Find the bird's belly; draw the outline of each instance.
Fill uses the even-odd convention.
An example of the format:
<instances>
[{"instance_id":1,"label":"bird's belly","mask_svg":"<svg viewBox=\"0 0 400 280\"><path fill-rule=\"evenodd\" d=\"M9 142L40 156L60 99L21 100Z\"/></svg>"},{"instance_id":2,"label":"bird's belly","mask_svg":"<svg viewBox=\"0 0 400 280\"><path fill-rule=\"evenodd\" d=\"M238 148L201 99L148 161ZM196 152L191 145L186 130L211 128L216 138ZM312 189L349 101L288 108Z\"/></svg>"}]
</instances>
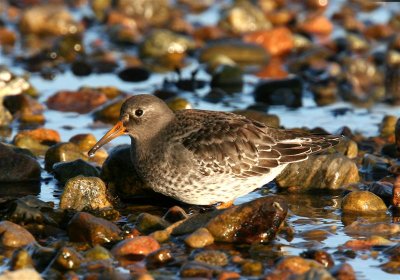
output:
<instances>
[{"instance_id":1,"label":"bird's belly","mask_svg":"<svg viewBox=\"0 0 400 280\"><path fill-rule=\"evenodd\" d=\"M204 205L209 205L221 202L227 202L249 193L273 180L287 165L282 165L272 170L268 174L264 174L259 176L255 176L244 178L239 178L223 174L212 176L191 176L182 174L177 176L168 176L168 179L164 179L157 184L152 185L153 190L189 204Z\"/></svg>"}]
</instances>

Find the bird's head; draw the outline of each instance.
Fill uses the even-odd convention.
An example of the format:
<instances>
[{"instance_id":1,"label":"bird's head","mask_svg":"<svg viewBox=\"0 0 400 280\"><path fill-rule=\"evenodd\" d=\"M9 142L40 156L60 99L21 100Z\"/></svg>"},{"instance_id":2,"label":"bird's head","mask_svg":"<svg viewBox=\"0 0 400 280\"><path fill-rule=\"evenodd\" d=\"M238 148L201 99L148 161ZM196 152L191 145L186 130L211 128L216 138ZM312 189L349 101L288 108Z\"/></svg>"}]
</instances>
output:
<instances>
[{"instance_id":1,"label":"bird's head","mask_svg":"<svg viewBox=\"0 0 400 280\"><path fill-rule=\"evenodd\" d=\"M92 148L88 153L92 157L98 149L115 138L122 135L128 135L138 141L145 141L153 137L173 119L175 115L163 101L155 96L143 94L144 95L135 95L126 100L122 105L120 113L120 119Z\"/></svg>"}]
</instances>

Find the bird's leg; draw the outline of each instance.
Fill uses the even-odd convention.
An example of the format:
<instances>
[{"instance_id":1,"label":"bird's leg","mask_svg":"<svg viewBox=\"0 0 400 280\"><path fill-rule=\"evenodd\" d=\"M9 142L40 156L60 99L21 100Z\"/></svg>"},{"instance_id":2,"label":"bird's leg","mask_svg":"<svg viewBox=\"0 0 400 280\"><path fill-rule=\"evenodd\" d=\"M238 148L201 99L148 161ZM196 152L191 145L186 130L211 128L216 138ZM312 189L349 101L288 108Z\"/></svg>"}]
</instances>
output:
<instances>
[{"instance_id":1,"label":"bird's leg","mask_svg":"<svg viewBox=\"0 0 400 280\"><path fill-rule=\"evenodd\" d=\"M216 205L216 209L225 209L231 207L233 204L233 200L225 202L223 202L219 203L221 204Z\"/></svg>"}]
</instances>

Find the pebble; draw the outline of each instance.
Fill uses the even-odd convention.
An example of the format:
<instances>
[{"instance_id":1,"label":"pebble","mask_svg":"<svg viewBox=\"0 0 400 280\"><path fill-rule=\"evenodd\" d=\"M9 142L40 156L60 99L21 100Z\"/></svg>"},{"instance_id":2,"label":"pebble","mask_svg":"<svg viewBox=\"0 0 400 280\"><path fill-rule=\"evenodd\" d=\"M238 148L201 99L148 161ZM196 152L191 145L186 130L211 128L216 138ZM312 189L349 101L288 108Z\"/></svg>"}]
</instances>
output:
<instances>
[{"instance_id":1,"label":"pebble","mask_svg":"<svg viewBox=\"0 0 400 280\"><path fill-rule=\"evenodd\" d=\"M98 210L105 209L109 209L113 207L109 200L107 196L107 189L105 184L100 178L96 177L85 177L80 175L70 179L67 181L63 192L60 198L60 209L73 209L77 211L81 211L84 209Z\"/></svg>"},{"instance_id":2,"label":"pebble","mask_svg":"<svg viewBox=\"0 0 400 280\"><path fill-rule=\"evenodd\" d=\"M0 224L0 242L3 247L14 248L19 248L32 243L36 242L35 239L29 231L19 225L13 223L8 221L1 221Z\"/></svg>"},{"instance_id":3,"label":"pebble","mask_svg":"<svg viewBox=\"0 0 400 280\"><path fill-rule=\"evenodd\" d=\"M89 113L94 109L107 102L107 98L105 94L96 91L92 89L86 89L84 88L77 91L60 91L56 93L48 98L46 103L48 108L54 110L65 112L76 112L82 114Z\"/></svg>"},{"instance_id":4,"label":"pebble","mask_svg":"<svg viewBox=\"0 0 400 280\"><path fill-rule=\"evenodd\" d=\"M152 269L160 267L164 265L173 260L172 252L168 249L160 249L156 251L147 255L146 260L146 267L150 269Z\"/></svg>"},{"instance_id":5,"label":"pebble","mask_svg":"<svg viewBox=\"0 0 400 280\"><path fill-rule=\"evenodd\" d=\"M174 223L183 220L187 219L189 216L185 211L185 210L178 206L174 206L170 208L169 208L167 212L164 214L163 219L171 223Z\"/></svg>"},{"instance_id":6,"label":"pebble","mask_svg":"<svg viewBox=\"0 0 400 280\"><path fill-rule=\"evenodd\" d=\"M341 204L341 208L344 213L370 214L380 213L385 212L387 208L383 200L374 194L368 191L353 191L346 195L343 199Z\"/></svg>"},{"instance_id":7,"label":"pebble","mask_svg":"<svg viewBox=\"0 0 400 280\"><path fill-rule=\"evenodd\" d=\"M356 280L357 278L355 272L350 264L346 263L342 263L337 265L330 269L331 274L339 280Z\"/></svg>"},{"instance_id":8,"label":"pebble","mask_svg":"<svg viewBox=\"0 0 400 280\"><path fill-rule=\"evenodd\" d=\"M215 250L208 250L197 253L194 257L195 262L200 262L205 263L209 265L222 267L227 265L229 260L227 254L221 251Z\"/></svg>"},{"instance_id":9,"label":"pebble","mask_svg":"<svg viewBox=\"0 0 400 280\"><path fill-rule=\"evenodd\" d=\"M73 161L79 159L86 160L88 157L84 154L81 151L77 145L72 143L66 142L62 142L52 146L46 151L45 156L45 169L49 171L52 171L53 166L55 163Z\"/></svg>"},{"instance_id":10,"label":"pebble","mask_svg":"<svg viewBox=\"0 0 400 280\"><path fill-rule=\"evenodd\" d=\"M36 280L43 280L43 278L41 276L35 269L31 268L24 268L26 269L22 269L13 271L4 271L0 276L0 280L19 280L23 279Z\"/></svg>"},{"instance_id":11,"label":"pebble","mask_svg":"<svg viewBox=\"0 0 400 280\"><path fill-rule=\"evenodd\" d=\"M39 128L37 129L29 130L25 130L20 132L14 137L13 142L17 147L24 148L29 150L36 154L44 154L50 146L55 144L61 141L61 138L58 132L52 129Z\"/></svg>"},{"instance_id":12,"label":"pebble","mask_svg":"<svg viewBox=\"0 0 400 280\"><path fill-rule=\"evenodd\" d=\"M241 271L243 275L248 276L257 276L261 275L263 270L263 266L261 262L257 261L245 261L241 266Z\"/></svg>"},{"instance_id":13,"label":"pebble","mask_svg":"<svg viewBox=\"0 0 400 280\"><path fill-rule=\"evenodd\" d=\"M278 262L275 268L278 270L283 270L281 271L287 270L294 274L300 275L305 273L311 269L312 268L321 268L324 266L323 265L313 260L304 259L304 258L297 256L287 256Z\"/></svg>"},{"instance_id":14,"label":"pebble","mask_svg":"<svg viewBox=\"0 0 400 280\"><path fill-rule=\"evenodd\" d=\"M58 250L57 254L53 260L51 264L51 266L59 270L75 270L79 268L84 261L84 257L73 248L71 247L63 247Z\"/></svg>"},{"instance_id":15,"label":"pebble","mask_svg":"<svg viewBox=\"0 0 400 280\"><path fill-rule=\"evenodd\" d=\"M73 217L68 224L67 229L69 238L73 242L86 242L92 244L92 245L110 243L108 242L116 241L120 239L121 231L115 224L102 218L98 218L88 213L82 212L77 212Z\"/></svg>"},{"instance_id":16,"label":"pebble","mask_svg":"<svg viewBox=\"0 0 400 280\"><path fill-rule=\"evenodd\" d=\"M0 182L6 183L13 182L18 182L39 181L41 177L41 169L39 163L32 157L26 154L20 149L0 143L0 158L2 159L0 162Z\"/></svg>"},{"instance_id":17,"label":"pebble","mask_svg":"<svg viewBox=\"0 0 400 280\"><path fill-rule=\"evenodd\" d=\"M382 120L379 126L379 132L381 137L393 137L395 133L395 131L396 123L398 119L396 116L390 115L386 115Z\"/></svg>"},{"instance_id":18,"label":"pebble","mask_svg":"<svg viewBox=\"0 0 400 280\"><path fill-rule=\"evenodd\" d=\"M214 238L212 234L205 228L199 228L184 239L184 241L189 247L194 248L202 248L206 246L210 245L214 243Z\"/></svg>"},{"instance_id":19,"label":"pebble","mask_svg":"<svg viewBox=\"0 0 400 280\"><path fill-rule=\"evenodd\" d=\"M160 230L166 229L170 224L169 222L158 216L147 213L141 213L137 218L135 223L136 227L140 232L145 234L149 234L155 231Z\"/></svg>"},{"instance_id":20,"label":"pebble","mask_svg":"<svg viewBox=\"0 0 400 280\"><path fill-rule=\"evenodd\" d=\"M375 235L384 236L388 236L393 235L400 232L400 225L398 224L392 224L384 222L377 222L375 223L365 222L357 220L352 223L344 228L345 232L350 235L370 236Z\"/></svg>"},{"instance_id":21,"label":"pebble","mask_svg":"<svg viewBox=\"0 0 400 280\"><path fill-rule=\"evenodd\" d=\"M359 182L360 179L357 165L351 160L344 155L336 154L320 155L311 156L307 161L290 164L281 174L277 176L275 180L278 186L284 188L288 188L293 187L300 190L317 189L329 189L331 190L338 189L346 185Z\"/></svg>"},{"instance_id":22,"label":"pebble","mask_svg":"<svg viewBox=\"0 0 400 280\"><path fill-rule=\"evenodd\" d=\"M287 210L288 210L287 205L281 198L274 196L269 196L256 199L238 206L230 207L211 219L207 224L206 227L213 236L215 241L224 242L238 242L242 243L265 242L273 240L277 231L286 218Z\"/></svg>"},{"instance_id":23,"label":"pebble","mask_svg":"<svg viewBox=\"0 0 400 280\"><path fill-rule=\"evenodd\" d=\"M286 27L277 27L270 30L265 30L248 33L244 36L244 41L261 45L271 56L281 56L290 53L294 48L294 40L292 32Z\"/></svg>"},{"instance_id":24,"label":"pebble","mask_svg":"<svg viewBox=\"0 0 400 280\"><path fill-rule=\"evenodd\" d=\"M141 255L146 256L160 249L160 245L154 238L147 236L137 236L139 237L129 238L124 240L118 243L112 248L111 252L116 258L127 257L130 255Z\"/></svg>"},{"instance_id":25,"label":"pebble","mask_svg":"<svg viewBox=\"0 0 400 280\"><path fill-rule=\"evenodd\" d=\"M53 166L53 172L56 179L63 185L69 180L79 175L86 177L99 177L100 171L95 167L89 163L81 159L79 159L72 161L55 163Z\"/></svg>"},{"instance_id":26,"label":"pebble","mask_svg":"<svg viewBox=\"0 0 400 280\"><path fill-rule=\"evenodd\" d=\"M92 248L85 252L85 259L89 261L110 260L112 259L112 254L105 248L97 244Z\"/></svg>"},{"instance_id":27,"label":"pebble","mask_svg":"<svg viewBox=\"0 0 400 280\"><path fill-rule=\"evenodd\" d=\"M187 262L182 265L182 266L180 270L179 276L183 278L193 278L208 279L212 279L212 277L214 273L214 268L204 263L192 262Z\"/></svg>"}]
</instances>

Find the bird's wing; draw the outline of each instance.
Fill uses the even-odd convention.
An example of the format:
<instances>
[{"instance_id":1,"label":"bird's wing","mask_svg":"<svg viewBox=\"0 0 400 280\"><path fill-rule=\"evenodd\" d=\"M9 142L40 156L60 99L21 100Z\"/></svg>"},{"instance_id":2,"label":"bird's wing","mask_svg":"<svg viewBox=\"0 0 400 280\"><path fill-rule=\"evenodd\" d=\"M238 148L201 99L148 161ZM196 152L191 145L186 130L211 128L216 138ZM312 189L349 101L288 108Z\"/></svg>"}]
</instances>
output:
<instances>
[{"instance_id":1,"label":"bird's wing","mask_svg":"<svg viewBox=\"0 0 400 280\"><path fill-rule=\"evenodd\" d=\"M341 137L330 135L326 136L309 134L302 132L287 130L281 130L268 127L263 124L235 114L209 111L191 110L190 114L176 113L180 124L179 133L175 133L185 148L192 152L200 167L200 172L204 175L222 174L226 173L242 178L261 175L269 173L272 168L289 163L301 161L307 159L310 154L315 153L337 144Z\"/></svg>"}]
</instances>

